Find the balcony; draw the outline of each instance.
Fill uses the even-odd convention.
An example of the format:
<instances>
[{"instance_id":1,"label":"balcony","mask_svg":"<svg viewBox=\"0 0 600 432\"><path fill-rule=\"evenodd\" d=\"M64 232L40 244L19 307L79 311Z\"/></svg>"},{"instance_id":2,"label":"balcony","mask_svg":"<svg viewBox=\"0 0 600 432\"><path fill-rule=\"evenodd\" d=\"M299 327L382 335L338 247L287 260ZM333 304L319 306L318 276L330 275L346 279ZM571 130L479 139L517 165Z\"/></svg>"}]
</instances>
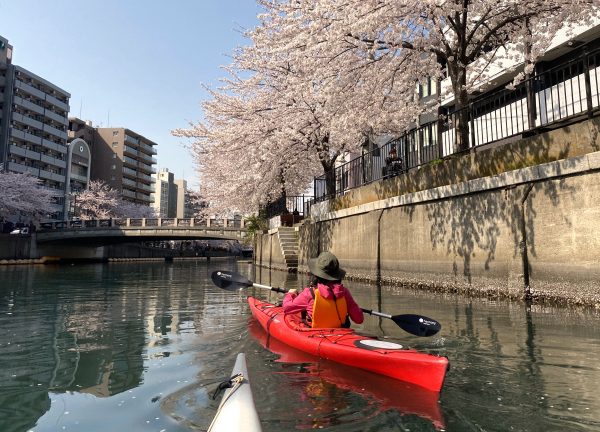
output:
<instances>
[{"instance_id":1,"label":"balcony","mask_svg":"<svg viewBox=\"0 0 600 432\"><path fill-rule=\"evenodd\" d=\"M45 99L46 95L44 92L18 79L15 82L15 88L19 89L33 96L37 97L41 99Z\"/></svg>"},{"instance_id":2,"label":"balcony","mask_svg":"<svg viewBox=\"0 0 600 432\"><path fill-rule=\"evenodd\" d=\"M138 165L138 161L130 157L126 156L124 156L123 161L123 163L132 167L136 167L136 169Z\"/></svg>"},{"instance_id":3,"label":"balcony","mask_svg":"<svg viewBox=\"0 0 600 432\"><path fill-rule=\"evenodd\" d=\"M53 111L49 109L45 109L44 114L47 117L64 126L68 125L68 119L66 116L58 114Z\"/></svg>"},{"instance_id":4,"label":"balcony","mask_svg":"<svg viewBox=\"0 0 600 432\"><path fill-rule=\"evenodd\" d=\"M9 154L14 155L19 155L17 156L25 157L26 153L27 150L25 148L12 144L14 145L10 145L9 150Z\"/></svg>"},{"instance_id":5,"label":"balcony","mask_svg":"<svg viewBox=\"0 0 600 432\"><path fill-rule=\"evenodd\" d=\"M137 193L136 196L137 199L150 203L150 202L154 202L153 198L149 197L151 196L146 194L141 193Z\"/></svg>"},{"instance_id":6,"label":"balcony","mask_svg":"<svg viewBox=\"0 0 600 432\"><path fill-rule=\"evenodd\" d=\"M65 182L65 176L60 174L57 174L40 168L39 173L39 177L42 178L55 181L58 182Z\"/></svg>"},{"instance_id":7,"label":"balcony","mask_svg":"<svg viewBox=\"0 0 600 432\"><path fill-rule=\"evenodd\" d=\"M68 136L66 131L63 131L56 128L48 125L44 125L43 131L47 133L49 133L55 136L60 138L66 142Z\"/></svg>"},{"instance_id":8,"label":"balcony","mask_svg":"<svg viewBox=\"0 0 600 432\"><path fill-rule=\"evenodd\" d=\"M127 189L123 189L122 191L122 195L129 198L135 199L136 197L136 193L132 191Z\"/></svg>"},{"instance_id":9,"label":"balcony","mask_svg":"<svg viewBox=\"0 0 600 432\"><path fill-rule=\"evenodd\" d=\"M155 169L151 166L147 164L140 162L138 166L138 171L140 171L149 174L156 173L156 169Z\"/></svg>"},{"instance_id":10,"label":"balcony","mask_svg":"<svg viewBox=\"0 0 600 432\"><path fill-rule=\"evenodd\" d=\"M123 178L122 181L123 184L132 187L136 187L136 182L128 178Z\"/></svg>"},{"instance_id":11,"label":"balcony","mask_svg":"<svg viewBox=\"0 0 600 432\"><path fill-rule=\"evenodd\" d=\"M17 96L15 96L13 100L13 101L16 105L27 109L37 113L41 115L44 115L44 108L39 105L36 104L31 101L21 97Z\"/></svg>"},{"instance_id":12,"label":"balcony","mask_svg":"<svg viewBox=\"0 0 600 432\"><path fill-rule=\"evenodd\" d=\"M42 146L43 146L49 149L65 154L67 153L67 148L65 145L59 144L47 139L42 139Z\"/></svg>"},{"instance_id":13,"label":"balcony","mask_svg":"<svg viewBox=\"0 0 600 432\"><path fill-rule=\"evenodd\" d=\"M11 171L22 173L28 173L36 177L40 176L39 175L39 169L32 167L27 166L14 162L9 162L8 165L8 169Z\"/></svg>"},{"instance_id":14,"label":"balcony","mask_svg":"<svg viewBox=\"0 0 600 432\"><path fill-rule=\"evenodd\" d=\"M127 175L131 177L136 178L138 177L138 173L134 170L130 168L124 166L123 169L123 174Z\"/></svg>"},{"instance_id":15,"label":"balcony","mask_svg":"<svg viewBox=\"0 0 600 432\"><path fill-rule=\"evenodd\" d=\"M138 151L129 146L125 145L124 148L124 154L137 157L138 155Z\"/></svg>"},{"instance_id":16,"label":"balcony","mask_svg":"<svg viewBox=\"0 0 600 432\"><path fill-rule=\"evenodd\" d=\"M13 128L11 128L11 133L10 131L11 136L34 144L38 145L42 143L42 138L24 130L20 130Z\"/></svg>"},{"instance_id":17,"label":"balcony","mask_svg":"<svg viewBox=\"0 0 600 432\"><path fill-rule=\"evenodd\" d=\"M150 164L155 164L157 163L157 159L145 153L140 152L139 155L139 156L145 163Z\"/></svg>"},{"instance_id":18,"label":"balcony","mask_svg":"<svg viewBox=\"0 0 600 432\"><path fill-rule=\"evenodd\" d=\"M30 150L24 147L22 147L12 144L14 145L11 145L9 150L10 154L18 155L19 156L33 160L39 161L40 160L42 156L40 153L33 150Z\"/></svg>"},{"instance_id":19,"label":"balcony","mask_svg":"<svg viewBox=\"0 0 600 432\"><path fill-rule=\"evenodd\" d=\"M139 146L142 151L150 155L156 154L156 151L153 147L143 143L140 143Z\"/></svg>"},{"instance_id":20,"label":"balcony","mask_svg":"<svg viewBox=\"0 0 600 432\"><path fill-rule=\"evenodd\" d=\"M15 121L21 123L25 125L33 127L40 130L43 128L43 123L39 121L25 115L14 112L13 111L12 117L14 122Z\"/></svg>"},{"instance_id":21,"label":"balcony","mask_svg":"<svg viewBox=\"0 0 600 432\"><path fill-rule=\"evenodd\" d=\"M136 188L152 193L154 192L154 188L151 186L150 185L138 182L136 186L138 187Z\"/></svg>"},{"instance_id":22,"label":"balcony","mask_svg":"<svg viewBox=\"0 0 600 432\"><path fill-rule=\"evenodd\" d=\"M41 160L46 163L50 165L53 165L62 168L66 168L66 161L49 156L45 155L41 155Z\"/></svg>"},{"instance_id":23,"label":"balcony","mask_svg":"<svg viewBox=\"0 0 600 432\"><path fill-rule=\"evenodd\" d=\"M63 102L56 98L50 95L45 95L45 97L46 101L62 110L66 112L69 112L69 107L68 103Z\"/></svg>"},{"instance_id":24,"label":"balcony","mask_svg":"<svg viewBox=\"0 0 600 432\"><path fill-rule=\"evenodd\" d=\"M137 174L137 179L140 180L144 181L146 183L153 183L153 178L150 176L146 174L139 172Z\"/></svg>"},{"instance_id":25,"label":"balcony","mask_svg":"<svg viewBox=\"0 0 600 432\"><path fill-rule=\"evenodd\" d=\"M125 141L131 143L135 145L139 145L139 139L132 137L128 135L125 135Z\"/></svg>"}]
</instances>

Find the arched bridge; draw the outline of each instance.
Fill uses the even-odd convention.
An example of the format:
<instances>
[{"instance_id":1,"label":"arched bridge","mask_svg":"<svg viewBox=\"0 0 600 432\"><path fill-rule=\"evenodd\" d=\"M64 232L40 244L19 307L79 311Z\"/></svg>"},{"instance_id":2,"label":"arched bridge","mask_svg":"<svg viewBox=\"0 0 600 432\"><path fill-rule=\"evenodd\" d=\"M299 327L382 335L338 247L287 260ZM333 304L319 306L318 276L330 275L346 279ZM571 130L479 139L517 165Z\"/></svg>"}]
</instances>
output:
<instances>
[{"instance_id":1,"label":"arched bridge","mask_svg":"<svg viewBox=\"0 0 600 432\"><path fill-rule=\"evenodd\" d=\"M169 218L139 219L120 219L82 220L46 223L42 224L36 236L38 244L57 243L104 244L125 243L143 241L179 240L241 240L248 234L242 219L187 219Z\"/></svg>"}]
</instances>

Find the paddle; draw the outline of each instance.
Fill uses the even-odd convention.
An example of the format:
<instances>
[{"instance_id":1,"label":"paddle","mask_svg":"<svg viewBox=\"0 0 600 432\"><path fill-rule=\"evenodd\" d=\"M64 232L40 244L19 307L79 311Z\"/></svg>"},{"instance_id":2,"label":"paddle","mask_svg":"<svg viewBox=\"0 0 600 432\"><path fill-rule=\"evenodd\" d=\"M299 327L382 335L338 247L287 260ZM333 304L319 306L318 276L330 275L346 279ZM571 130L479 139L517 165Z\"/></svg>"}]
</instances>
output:
<instances>
[{"instance_id":1,"label":"paddle","mask_svg":"<svg viewBox=\"0 0 600 432\"><path fill-rule=\"evenodd\" d=\"M441 328L441 324L435 320L424 316L413 314L391 315L384 313L363 308L361 308L362 311L368 314L390 319L396 323L402 329L414 335L427 337L435 335Z\"/></svg>"},{"instance_id":2,"label":"paddle","mask_svg":"<svg viewBox=\"0 0 600 432\"><path fill-rule=\"evenodd\" d=\"M435 335L441 328L441 324L435 320L424 316L414 314L392 315L367 309L361 308L362 312L384 318L390 319L405 331L414 335L427 337ZM211 278L214 284L219 287L230 291L234 291L253 286L281 293L286 293L287 291L283 289L255 283L249 280L240 274L221 270L222 271L215 271L211 274Z\"/></svg>"},{"instance_id":3,"label":"paddle","mask_svg":"<svg viewBox=\"0 0 600 432\"><path fill-rule=\"evenodd\" d=\"M258 288L262 288L281 293L286 293L287 291L283 289L254 283L240 274L232 272L222 271L215 271L211 274L211 278L214 284L219 287L230 291L234 291L253 286Z\"/></svg>"}]
</instances>

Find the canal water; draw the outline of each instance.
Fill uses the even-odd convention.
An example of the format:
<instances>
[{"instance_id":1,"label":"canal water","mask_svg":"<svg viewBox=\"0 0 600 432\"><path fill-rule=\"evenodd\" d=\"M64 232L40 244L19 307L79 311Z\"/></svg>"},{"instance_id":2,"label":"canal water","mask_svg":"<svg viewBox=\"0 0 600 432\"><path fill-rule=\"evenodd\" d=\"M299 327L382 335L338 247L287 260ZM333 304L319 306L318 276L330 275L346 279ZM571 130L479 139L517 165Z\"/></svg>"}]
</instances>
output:
<instances>
[{"instance_id":1,"label":"canal water","mask_svg":"<svg viewBox=\"0 0 600 432\"><path fill-rule=\"evenodd\" d=\"M361 332L448 357L451 365L442 394L437 395L390 379L312 358L276 343L265 349L265 335L251 318L244 293L221 291L210 282L209 274L216 269L236 270L267 285L298 287L304 282L296 276L253 268L250 263L222 260L164 263L118 263L68 266L0 267L0 431L194 431L207 429L219 402L210 398L219 382L228 377L238 352L245 352L257 409L265 431L317 429L336 431L600 431L600 316L590 311L525 305L367 285L347 282L360 306L395 314L418 313L437 319L444 326L438 335L422 339L403 332L389 320L367 317L363 325L356 326ZM262 291L253 294L275 300L281 296Z\"/></svg>"}]
</instances>

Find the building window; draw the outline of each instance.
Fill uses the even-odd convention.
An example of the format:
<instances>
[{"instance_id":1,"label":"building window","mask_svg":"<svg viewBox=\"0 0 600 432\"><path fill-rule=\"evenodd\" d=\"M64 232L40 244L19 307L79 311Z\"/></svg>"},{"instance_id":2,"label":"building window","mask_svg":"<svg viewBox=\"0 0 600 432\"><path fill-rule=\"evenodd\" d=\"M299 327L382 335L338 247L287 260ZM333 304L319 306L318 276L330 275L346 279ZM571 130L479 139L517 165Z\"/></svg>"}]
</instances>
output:
<instances>
[{"instance_id":1,"label":"building window","mask_svg":"<svg viewBox=\"0 0 600 432\"><path fill-rule=\"evenodd\" d=\"M116 170L116 166L114 163L111 167L112 170Z\"/></svg>"},{"instance_id":2,"label":"building window","mask_svg":"<svg viewBox=\"0 0 600 432\"><path fill-rule=\"evenodd\" d=\"M112 176L110 177L111 181L115 181L116 180L115 176Z\"/></svg>"},{"instance_id":3,"label":"building window","mask_svg":"<svg viewBox=\"0 0 600 432\"><path fill-rule=\"evenodd\" d=\"M112 142L112 147L114 148L118 147L118 142Z\"/></svg>"},{"instance_id":4,"label":"building window","mask_svg":"<svg viewBox=\"0 0 600 432\"><path fill-rule=\"evenodd\" d=\"M117 158L117 154L115 153L114 152L112 156L114 160L115 159Z\"/></svg>"},{"instance_id":5,"label":"building window","mask_svg":"<svg viewBox=\"0 0 600 432\"><path fill-rule=\"evenodd\" d=\"M115 130L112 132L113 136L117 136L118 135L118 131L116 130Z\"/></svg>"}]
</instances>

